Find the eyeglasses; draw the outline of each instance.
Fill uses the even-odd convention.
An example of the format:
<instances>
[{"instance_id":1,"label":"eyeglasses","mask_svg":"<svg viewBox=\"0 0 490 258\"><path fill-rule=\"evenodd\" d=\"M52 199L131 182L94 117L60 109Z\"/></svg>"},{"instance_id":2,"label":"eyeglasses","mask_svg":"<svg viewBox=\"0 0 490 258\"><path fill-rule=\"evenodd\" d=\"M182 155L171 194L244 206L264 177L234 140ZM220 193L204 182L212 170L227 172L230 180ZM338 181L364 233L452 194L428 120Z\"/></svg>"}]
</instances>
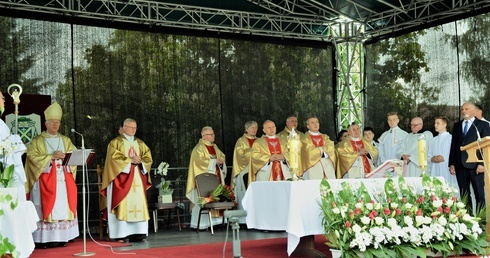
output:
<instances>
[{"instance_id":1,"label":"eyeglasses","mask_svg":"<svg viewBox=\"0 0 490 258\"><path fill-rule=\"evenodd\" d=\"M216 134L212 133L214 134L204 134L204 136L214 136Z\"/></svg>"},{"instance_id":2,"label":"eyeglasses","mask_svg":"<svg viewBox=\"0 0 490 258\"><path fill-rule=\"evenodd\" d=\"M421 125L421 123L417 124L412 124L409 126L414 127Z\"/></svg>"}]
</instances>

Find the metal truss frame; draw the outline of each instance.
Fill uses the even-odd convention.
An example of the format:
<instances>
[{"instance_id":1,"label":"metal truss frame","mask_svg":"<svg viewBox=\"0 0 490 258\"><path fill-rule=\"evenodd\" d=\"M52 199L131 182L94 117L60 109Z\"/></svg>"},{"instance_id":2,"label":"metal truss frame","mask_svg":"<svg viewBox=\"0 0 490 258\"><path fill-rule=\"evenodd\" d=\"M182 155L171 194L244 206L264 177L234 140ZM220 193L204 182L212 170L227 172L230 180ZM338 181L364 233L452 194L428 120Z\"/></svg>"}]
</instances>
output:
<instances>
[{"instance_id":1,"label":"metal truss frame","mask_svg":"<svg viewBox=\"0 0 490 258\"><path fill-rule=\"evenodd\" d=\"M346 23L333 29L332 27L333 40L335 48L336 58L337 85L336 86L336 125L338 130L345 129L354 122L362 127L364 123L364 47L362 35L365 25L352 23ZM351 40L344 40L346 38Z\"/></svg>"},{"instance_id":2,"label":"metal truss frame","mask_svg":"<svg viewBox=\"0 0 490 258\"><path fill-rule=\"evenodd\" d=\"M303 0L246 0L261 8L264 12L254 12L206 7L200 5L198 0L195 4L189 5L153 0L0 0L0 8L65 16L159 26L224 32L242 34L333 42L329 35L329 27L340 26L339 17L348 18L352 23L365 25L365 30L362 35L366 40L387 35L400 30L414 30L419 26L435 23L440 20L463 15L482 8L490 8L490 0L369 0L378 4L384 11L374 10L368 7L364 1L352 0L335 1Z\"/></svg>"}]
</instances>

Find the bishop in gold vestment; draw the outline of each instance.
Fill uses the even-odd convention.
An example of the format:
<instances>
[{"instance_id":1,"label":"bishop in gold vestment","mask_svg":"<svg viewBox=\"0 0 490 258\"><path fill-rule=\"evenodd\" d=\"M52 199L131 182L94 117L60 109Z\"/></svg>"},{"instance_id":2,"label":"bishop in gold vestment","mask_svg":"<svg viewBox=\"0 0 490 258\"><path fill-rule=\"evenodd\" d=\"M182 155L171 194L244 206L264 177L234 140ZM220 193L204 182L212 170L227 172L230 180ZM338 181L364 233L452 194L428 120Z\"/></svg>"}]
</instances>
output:
<instances>
[{"instance_id":1,"label":"bishop in gold vestment","mask_svg":"<svg viewBox=\"0 0 490 258\"><path fill-rule=\"evenodd\" d=\"M76 238L79 234L77 215L77 187L75 183L76 173L77 166L63 166L62 163L66 153L75 150L76 148L68 137L58 133L61 122L62 114L61 106L55 102L46 109L44 113L46 120L46 130L32 140L28 147L25 169L27 179L26 184L26 189L29 200L35 205L39 217L38 228L33 234L34 243L38 243L42 246L56 246L60 245L64 246L70 240Z\"/></svg>"},{"instance_id":2,"label":"bishop in gold vestment","mask_svg":"<svg viewBox=\"0 0 490 258\"><path fill-rule=\"evenodd\" d=\"M127 238L133 236L137 236L137 240L142 240L142 235L147 236L148 232L148 224L149 216L146 195L146 190L151 187L151 179L149 175L152 164L152 158L150 149L143 141L134 136L137 128L136 121L132 119L126 119L122 128L123 133L111 141L108 146L104 171L102 175L102 194L107 197L107 209L109 232L109 236L114 239Z\"/></svg>"}]
</instances>

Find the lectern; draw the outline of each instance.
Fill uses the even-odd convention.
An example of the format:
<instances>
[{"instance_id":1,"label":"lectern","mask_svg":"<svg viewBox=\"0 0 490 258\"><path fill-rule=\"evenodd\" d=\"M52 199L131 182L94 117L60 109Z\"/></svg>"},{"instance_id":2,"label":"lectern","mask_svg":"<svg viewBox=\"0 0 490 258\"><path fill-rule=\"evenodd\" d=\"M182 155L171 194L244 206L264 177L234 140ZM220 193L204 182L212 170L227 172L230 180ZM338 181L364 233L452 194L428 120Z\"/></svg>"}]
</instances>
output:
<instances>
[{"instance_id":1,"label":"lectern","mask_svg":"<svg viewBox=\"0 0 490 258\"><path fill-rule=\"evenodd\" d=\"M490 175L488 172L488 166L490 163L490 136L488 136L476 141L462 147L460 149L467 152L468 156L467 162L483 162L485 165L485 177L484 175L485 187L486 213L487 221L486 225L487 237L487 241L490 241L490 223L488 223L490 216L490 209L489 205L490 199L490 192L487 187L490 187ZM480 149L482 153L482 159L479 159L477 155L480 153Z\"/></svg>"}]
</instances>

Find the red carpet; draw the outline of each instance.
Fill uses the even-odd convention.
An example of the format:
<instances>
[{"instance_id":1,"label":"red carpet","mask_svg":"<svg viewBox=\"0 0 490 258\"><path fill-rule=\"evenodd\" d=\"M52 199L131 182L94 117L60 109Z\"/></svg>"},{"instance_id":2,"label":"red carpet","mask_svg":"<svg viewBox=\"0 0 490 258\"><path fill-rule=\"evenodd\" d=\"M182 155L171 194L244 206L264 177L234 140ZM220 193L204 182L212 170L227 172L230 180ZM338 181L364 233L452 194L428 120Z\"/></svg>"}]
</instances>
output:
<instances>
[{"instance_id":1,"label":"red carpet","mask_svg":"<svg viewBox=\"0 0 490 258\"><path fill-rule=\"evenodd\" d=\"M93 257L130 257L141 258L160 257L167 258L182 257L191 258L195 257L204 258L222 258L223 243L219 243L179 246L143 249L124 251L120 251L115 248L114 254L108 246L100 246L89 240L87 242L87 252L93 252L97 253ZM275 238L273 239L251 240L241 241L241 255L245 258L287 258L287 238ZM31 258L40 258L51 257L56 258L61 257L65 258L70 257L77 253L83 253L83 241L78 239L64 248L36 249L31 256ZM315 236L316 249L327 255L327 258L331 257L328 247L324 244L326 240L323 235ZM233 257L232 242L228 241L224 258L228 258ZM128 244L102 241L101 243L106 245L108 244L114 247L118 247L128 246ZM467 257L466 255L459 258Z\"/></svg>"},{"instance_id":2,"label":"red carpet","mask_svg":"<svg viewBox=\"0 0 490 258\"><path fill-rule=\"evenodd\" d=\"M134 257L140 258L161 257L166 258L183 257L218 258L222 257L223 243L218 243L181 246L154 248L124 251L120 251L115 248L113 254L109 247L98 245L87 239L87 252L93 252L97 253L92 257ZM287 238L276 238L274 239L253 240L241 241L241 255L245 258L256 258L287 257ZM76 253L83 253L83 241L77 238L74 243L69 243L67 247L62 247L46 249L35 249L30 258L43 258L47 257L60 258L72 257ZM330 253L327 246L324 245L325 239L322 235L315 237L316 243L316 248L330 257ZM225 257L228 258L233 257L232 242L228 241L226 248ZM102 241L101 244L109 244L115 247L128 246L120 243Z\"/></svg>"}]
</instances>

